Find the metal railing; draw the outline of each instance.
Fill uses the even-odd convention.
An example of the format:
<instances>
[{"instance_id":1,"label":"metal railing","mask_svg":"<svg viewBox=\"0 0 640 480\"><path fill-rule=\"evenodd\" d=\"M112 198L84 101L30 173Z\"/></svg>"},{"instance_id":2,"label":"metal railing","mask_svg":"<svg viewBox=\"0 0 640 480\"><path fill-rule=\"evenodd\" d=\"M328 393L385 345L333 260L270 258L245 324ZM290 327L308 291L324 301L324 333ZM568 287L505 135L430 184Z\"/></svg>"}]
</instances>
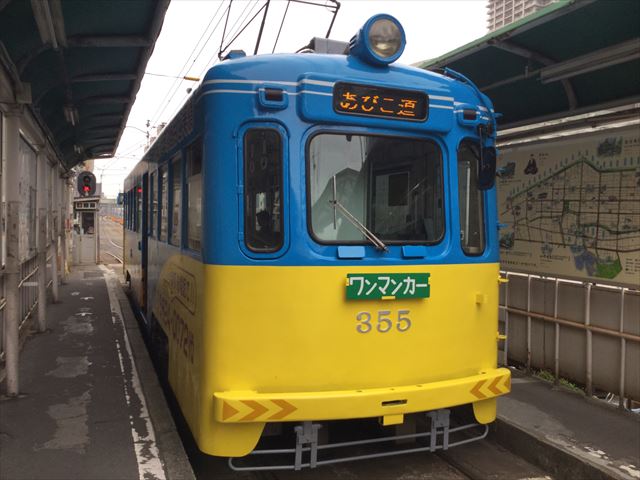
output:
<instances>
[{"instance_id":1,"label":"metal railing","mask_svg":"<svg viewBox=\"0 0 640 480\"><path fill-rule=\"evenodd\" d=\"M562 378L583 385L587 394L591 395L597 390L618 395L620 407L625 404L625 399L640 400L640 376L637 371L640 360L640 291L624 287L612 286L553 277L502 271L501 275L509 280L500 286L500 329L508 338L501 344L500 360L505 366L510 361L522 364L529 370L539 369L552 371L556 383Z\"/></svg>"},{"instance_id":2,"label":"metal railing","mask_svg":"<svg viewBox=\"0 0 640 480\"><path fill-rule=\"evenodd\" d=\"M18 287L20 302L20 320L19 324L20 334L21 339L26 331L31 325L31 320L38 304L38 282L42 273L38 265L38 258L36 254L20 264L20 280ZM5 290L5 277L3 273L0 277L0 368L4 360L5 318L5 309L6 305ZM46 277L48 280L46 287L48 288L52 285L51 262L56 261L52 254L49 254L46 261L47 265Z\"/></svg>"}]
</instances>

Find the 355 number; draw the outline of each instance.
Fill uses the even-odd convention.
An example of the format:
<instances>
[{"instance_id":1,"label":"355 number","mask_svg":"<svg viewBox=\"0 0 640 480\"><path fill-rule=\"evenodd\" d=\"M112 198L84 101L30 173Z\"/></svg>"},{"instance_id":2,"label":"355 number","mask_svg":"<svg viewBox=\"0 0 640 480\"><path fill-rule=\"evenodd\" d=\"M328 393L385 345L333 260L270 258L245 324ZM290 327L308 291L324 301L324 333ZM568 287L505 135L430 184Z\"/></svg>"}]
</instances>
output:
<instances>
[{"instance_id":1,"label":"355 number","mask_svg":"<svg viewBox=\"0 0 640 480\"><path fill-rule=\"evenodd\" d=\"M392 311L383 310L378 312L374 319L371 313L366 311L360 312L356 315L357 324L355 329L360 333L366 334L375 329L380 333L386 333L395 328L398 332L405 332L409 330L412 324L409 316L410 310L399 310L392 318Z\"/></svg>"}]
</instances>

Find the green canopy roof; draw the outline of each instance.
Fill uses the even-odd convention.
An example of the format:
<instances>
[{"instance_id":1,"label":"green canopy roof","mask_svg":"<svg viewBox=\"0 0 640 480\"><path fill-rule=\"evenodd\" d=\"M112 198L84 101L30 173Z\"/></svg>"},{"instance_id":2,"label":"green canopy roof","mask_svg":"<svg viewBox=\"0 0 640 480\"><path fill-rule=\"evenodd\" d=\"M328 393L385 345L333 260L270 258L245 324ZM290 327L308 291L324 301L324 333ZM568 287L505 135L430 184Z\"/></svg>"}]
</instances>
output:
<instances>
[{"instance_id":1,"label":"green canopy roof","mask_svg":"<svg viewBox=\"0 0 640 480\"><path fill-rule=\"evenodd\" d=\"M636 102L640 101L640 0L565 0L551 5L530 16L504 27L441 57L419 63L419 67L431 70L447 67L464 74L476 83L478 87L492 99L496 111L502 114L499 123L502 129Z\"/></svg>"},{"instance_id":2,"label":"green canopy roof","mask_svg":"<svg viewBox=\"0 0 640 480\"><path fill-rule=\"evenodd\" d=\"M54 145L66 166L71 167L85 159L113 155L116 149L145 70L162 25L169 0L0 0L0 64L9 74L19 101L27 103Z\"/></svg>"}]
</instances>

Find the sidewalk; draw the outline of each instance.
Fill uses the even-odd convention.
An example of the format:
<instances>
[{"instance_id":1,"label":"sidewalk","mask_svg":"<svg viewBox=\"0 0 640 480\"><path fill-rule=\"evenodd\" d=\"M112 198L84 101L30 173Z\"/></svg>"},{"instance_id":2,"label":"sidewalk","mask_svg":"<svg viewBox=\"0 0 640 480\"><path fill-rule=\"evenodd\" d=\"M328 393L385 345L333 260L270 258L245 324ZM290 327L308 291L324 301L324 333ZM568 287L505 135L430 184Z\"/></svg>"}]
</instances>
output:
<instances>
[{"instance_id":1,"label":"sidewalk","mask_svg":"<svg viewBox=\"0 0 640 480\"><path fill-rule=\"evenodd\" d=\"M512 393L498 399L498 420L494 431L495 439L514 453L535 464L552 474L555 479L612 479L640 480L640 416L587 398L583 395L563 388L557 388L545 381L513 372Z\"/></svg>"},{"instance_id":2,"label":"sidewalk","mask_svg":"<svg viewBox=\"0 0 640 480\"><path fill-rule=\"evenodd\" d=\"M2 400L0 404L0 478L10 480L133 479L188 480L194 477L172 420L133 315L115 274L104 266L75 267L66 285L60 287L60 303L47 306L48 332L30 337L21 353L20 368L21 397Z\"/></svg>"}]
</instances>

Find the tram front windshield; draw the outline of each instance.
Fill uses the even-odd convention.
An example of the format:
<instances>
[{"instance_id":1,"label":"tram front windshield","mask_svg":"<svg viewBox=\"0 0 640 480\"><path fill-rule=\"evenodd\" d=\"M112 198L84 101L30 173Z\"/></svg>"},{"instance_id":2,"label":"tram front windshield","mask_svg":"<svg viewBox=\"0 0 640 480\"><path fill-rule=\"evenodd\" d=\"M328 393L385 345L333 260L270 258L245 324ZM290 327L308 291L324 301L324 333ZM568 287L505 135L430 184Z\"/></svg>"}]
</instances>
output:
<instances>
[{"instance_id":1,"label":"tram front windshield","mask_svg":"<svg viewBox=\"0 0 640 480\"><path fill-rule=\"evenodd\" d=\"M340 243L363 244L367 242L362 229L341 210L334 207L336 201L350 214L377 237L386 243L437 243L442 237L444 231L442 157L439 147L432 141L420 139L379 136L324 133L314 136L310 142L308 164L311 228L313 236L321 243Z\"/></svg>"}]
</instances>

